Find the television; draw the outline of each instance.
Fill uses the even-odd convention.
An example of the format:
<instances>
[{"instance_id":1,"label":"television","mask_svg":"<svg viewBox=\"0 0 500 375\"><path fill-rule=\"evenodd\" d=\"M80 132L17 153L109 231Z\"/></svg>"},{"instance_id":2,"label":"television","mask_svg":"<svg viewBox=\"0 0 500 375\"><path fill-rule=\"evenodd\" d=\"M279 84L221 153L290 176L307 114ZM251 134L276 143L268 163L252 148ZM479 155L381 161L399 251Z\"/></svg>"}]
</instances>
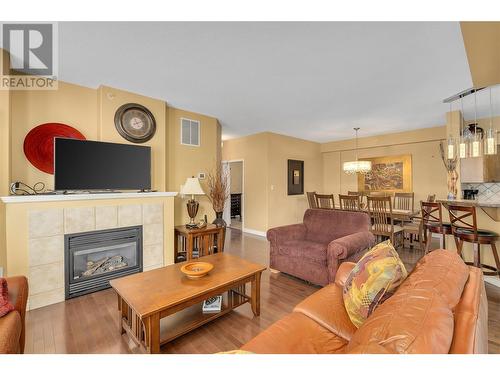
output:
<instances>
[{"instance_id":1,"label":"television","mask_svg":"<svg viewBox=\"0 0 500 375\"><path fill-rule=\"evenodd\" d=\"M133 145L61 138L55 138L54 151L54 189L58 191L75 190L151 190L151 148L146 146Z\"/></svg>"}]
</instances>

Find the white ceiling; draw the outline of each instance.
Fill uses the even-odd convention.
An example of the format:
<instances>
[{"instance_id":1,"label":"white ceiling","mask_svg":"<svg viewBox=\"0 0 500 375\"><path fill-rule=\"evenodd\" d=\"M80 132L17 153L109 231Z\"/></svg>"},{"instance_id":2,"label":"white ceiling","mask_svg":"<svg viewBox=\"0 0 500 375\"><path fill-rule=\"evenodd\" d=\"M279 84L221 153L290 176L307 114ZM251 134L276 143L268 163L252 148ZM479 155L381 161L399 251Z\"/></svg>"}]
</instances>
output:
<instances>
[{"instance_id":1,"label":"white ceiling","mask_svg":"<svg viewBox=\"0 0 500 375\"><path fill-rule=\"evenodd\" d=\"M128 90L164 100L173 106L217 117L223 126L223 138L229 138L264 131L270 131L322 142L353 137L353 126L361 126L360 136L436 126L444 123L444 114L449 108L441 100L473 85L458 22L391 22L259 23L255 22L233 23L142 23L59 23L59 76L61 80L92 87L102 84Z\"/></svg>"}]
</instances>

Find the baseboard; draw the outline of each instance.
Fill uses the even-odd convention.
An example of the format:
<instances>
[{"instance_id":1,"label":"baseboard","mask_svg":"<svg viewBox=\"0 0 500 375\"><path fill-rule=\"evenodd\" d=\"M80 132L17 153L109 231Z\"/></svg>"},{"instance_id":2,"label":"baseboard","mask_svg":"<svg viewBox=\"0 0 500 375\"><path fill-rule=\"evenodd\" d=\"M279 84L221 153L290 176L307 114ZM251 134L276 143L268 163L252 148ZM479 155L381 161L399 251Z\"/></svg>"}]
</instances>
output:
<instances>
[{"instance_id":1,"label":"baseboard","mask_svg":"<svg viewBox=\"0 0 500 375\"><path fill-rule=\"evenodd\" d=\"M500 288L500 279L496 276L485 276L484 279L485 282L495 286L499 288Z\"/></svg>"},{"instance_id":2,"label":"baseboard","mask_svg":"<svg viewBox=\"0 0 500 375\"><path fill-rule=\"evenodd\" d=\"M266 237L266 232L254 230L255 229L245 228L244 228L241 230L245 233L251 234L263 237Z\"/></svg>"}]
</instances>

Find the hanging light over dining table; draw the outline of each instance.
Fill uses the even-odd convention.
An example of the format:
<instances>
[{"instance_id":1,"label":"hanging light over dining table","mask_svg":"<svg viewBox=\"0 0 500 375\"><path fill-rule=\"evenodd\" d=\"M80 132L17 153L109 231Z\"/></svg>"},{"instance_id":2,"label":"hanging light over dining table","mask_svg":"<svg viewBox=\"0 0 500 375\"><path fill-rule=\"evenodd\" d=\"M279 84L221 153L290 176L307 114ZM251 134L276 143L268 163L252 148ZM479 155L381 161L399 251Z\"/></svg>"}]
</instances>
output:
<instances>
[{"instance_id":1,"label":"hanging light over dining table","mask_svg":"<svg viewBox=\"0 0 500 375\"><path fill-rule=\"evenodd\" d=\"M365 174L371 172L372 168L372 164L371 161L363 160L358 160L358 132L360 128L356 127L354 129L356 133L355 149L356 155L356 160L352 161L344 162L343 165L343 171L347 174Z\"/></svg>"}]
</instances>

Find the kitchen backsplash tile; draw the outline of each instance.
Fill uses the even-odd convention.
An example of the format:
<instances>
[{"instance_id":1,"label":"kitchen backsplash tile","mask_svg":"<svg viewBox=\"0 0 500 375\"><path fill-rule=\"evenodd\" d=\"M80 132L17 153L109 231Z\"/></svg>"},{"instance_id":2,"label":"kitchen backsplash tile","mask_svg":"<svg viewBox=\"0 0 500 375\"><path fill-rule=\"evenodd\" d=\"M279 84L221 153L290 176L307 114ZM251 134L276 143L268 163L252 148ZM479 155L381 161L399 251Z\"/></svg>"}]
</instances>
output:
<instances>
[{"instance_id":1,"label":"kitchen backsplash tile","mask_svg":"<svg viewBox=\"0 0 500 375\"><path fill-rule=\"evenodd\" d=\"M496 201L500 201L500 183L463 183L462 186L462 190L467 189L471 189L476 190L477 188L478 192L477 199L481 200Z\"/></svg>"}]
</instances>

